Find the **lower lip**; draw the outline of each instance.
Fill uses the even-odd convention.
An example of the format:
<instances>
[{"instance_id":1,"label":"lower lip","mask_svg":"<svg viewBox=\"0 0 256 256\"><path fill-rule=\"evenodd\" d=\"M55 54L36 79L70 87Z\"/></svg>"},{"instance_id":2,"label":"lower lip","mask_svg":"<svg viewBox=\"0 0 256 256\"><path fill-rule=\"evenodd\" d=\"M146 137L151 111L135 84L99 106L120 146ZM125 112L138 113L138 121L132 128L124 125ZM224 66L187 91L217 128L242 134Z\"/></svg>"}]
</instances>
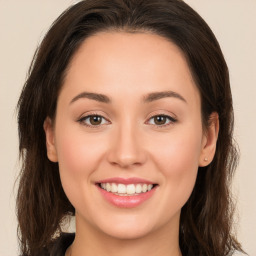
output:
<instances>
[{"instance_id":1,"label":"lower lip","mask_svg":"<svg viewBox=\"0 0 256 256\"><path fill-rule=\"evenodd\" d=\"M143 193L133 196L120 196L107 191L97 186L99 190L105 199L112 204L118 207L125 208L132 208L140 205L144 202L152 197L156 189L156 187L147 192Z\"/></svg>"}]
</instances>

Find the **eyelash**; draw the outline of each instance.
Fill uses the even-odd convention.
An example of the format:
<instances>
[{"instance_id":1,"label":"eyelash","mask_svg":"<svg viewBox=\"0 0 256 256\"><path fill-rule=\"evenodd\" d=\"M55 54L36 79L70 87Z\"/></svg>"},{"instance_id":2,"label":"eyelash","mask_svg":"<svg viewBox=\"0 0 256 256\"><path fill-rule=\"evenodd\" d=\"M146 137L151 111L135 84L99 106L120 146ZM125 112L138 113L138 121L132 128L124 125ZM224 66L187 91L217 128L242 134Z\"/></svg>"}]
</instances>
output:
<instances>
[{"instance_id":1,"label":"eyelash","mask_svg":"<svg viewBox=\"0 0 256 256\"><path fill-rule=\"evenodd\" d=\"M81 124L94 129L97 128L98 128L102 125L106 125L104 124L94 125L85 123L86 120L92 117L99 117L105 120L107 121L105 122L109 122L108 120L101 115L97 114L92 114L85 116L79 119L78 122L81 123ZM154 124L150 124L150 125L154 125L158 128L160 128L160 129L175 123L176 121L177 123L177 119L168 115L162 114L157 114L159 115L154 115L149 118L150 121L153 118L159 117L163 117L170 121L169 122L165 124L159 125ZM148 120L147 123L149 122Z\"/></svg>"}]
</instances>

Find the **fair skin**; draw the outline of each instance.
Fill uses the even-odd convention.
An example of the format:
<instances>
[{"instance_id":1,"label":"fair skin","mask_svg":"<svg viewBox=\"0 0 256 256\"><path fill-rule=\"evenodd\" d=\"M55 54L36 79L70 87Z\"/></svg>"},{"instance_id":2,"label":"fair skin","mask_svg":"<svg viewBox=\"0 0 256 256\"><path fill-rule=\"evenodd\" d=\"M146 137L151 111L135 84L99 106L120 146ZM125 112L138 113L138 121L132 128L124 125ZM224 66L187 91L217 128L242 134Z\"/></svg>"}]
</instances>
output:
<instances>
[{"instance_id":1,"label":"fair skin","mask_svg":"<svg viewBox=\"0 0 256 256\"><path fill-rule=\"evenodd\" d=\"M157 35L146 33L102 32L86 39L72 59L57 103L56 118L54 122L48 117L44 123L48 156L51 161L59 163L60 176L65 193L76 210L76 238L66 254L74 256L83 255L154 256L181 255L179 245L179 224L181 208L189 198L195 183L198 167L208 165L214 156L218 132L218 114L212 113L212 124L203 132L201 117L201 105L200 96L182 52L172 43ZM104 180L114 178L140 178L154 184L152 196L137 205L122 206L111 203L102 194L98 182ZM108 96L98 97L87 92ZM87 115L94 115L96 123ZM156 92L163 92L154 97Z\"/></svg>"}]
</instances>

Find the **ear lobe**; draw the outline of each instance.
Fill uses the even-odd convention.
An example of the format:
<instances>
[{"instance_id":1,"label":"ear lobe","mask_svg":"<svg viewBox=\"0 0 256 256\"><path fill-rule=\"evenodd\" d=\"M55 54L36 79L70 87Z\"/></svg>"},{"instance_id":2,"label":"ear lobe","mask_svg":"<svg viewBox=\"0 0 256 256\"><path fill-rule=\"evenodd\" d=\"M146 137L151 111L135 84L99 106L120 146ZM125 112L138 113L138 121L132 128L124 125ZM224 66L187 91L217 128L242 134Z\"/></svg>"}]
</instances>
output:
<instances>
[{"instance_id":1,"label":"ear lobe","mask_svg":"<svg viewBox=\"0 0 256 256\"><path fill-rule=\"evenodd\" d=\"M217 112L213 112L211 115L209 120L210 122L207 128L206 129L205 133L203 136L202 144L202 148L199 161L199 166L202 167L209 165L213 159L215 154L218 136L219 130L219 117Z\"/></svg>"},{"instance_id":2,"label":"ear lobe","mask_svg":"<svg viewBox=\"0 0 256 256\"><path fill-rule=\"evenodd\" d=\"M52 120L48 117L47 117L44 122L43 126L45 133L46 137L46 141L47 155L49 160L53 162L58 162L58 160L56 148L54 134L54 129Z\"/></svg>"}]
</instances>

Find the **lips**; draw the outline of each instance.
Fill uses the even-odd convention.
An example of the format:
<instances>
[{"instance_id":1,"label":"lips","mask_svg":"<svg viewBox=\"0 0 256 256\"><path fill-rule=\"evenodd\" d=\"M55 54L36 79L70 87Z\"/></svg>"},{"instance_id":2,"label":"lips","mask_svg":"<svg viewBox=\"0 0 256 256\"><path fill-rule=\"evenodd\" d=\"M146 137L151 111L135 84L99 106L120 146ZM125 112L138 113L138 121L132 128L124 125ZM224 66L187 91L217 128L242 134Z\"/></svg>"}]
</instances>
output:
<instances>
[{"instance_id":1,"label":"lips","mask_svg":"<svg viewBox=\"0 0 256 256\"><path fill-rule=\"evenodd\" d=\"M109 179L103 180L97 182L96 184L104 199L115 206L128 208L135 207L141 204L152 197L156 189L155 188L159 185L150 181L138 178L131 178L127 179L121 178L113 178Z\"/></svg>"}]
</instances>

